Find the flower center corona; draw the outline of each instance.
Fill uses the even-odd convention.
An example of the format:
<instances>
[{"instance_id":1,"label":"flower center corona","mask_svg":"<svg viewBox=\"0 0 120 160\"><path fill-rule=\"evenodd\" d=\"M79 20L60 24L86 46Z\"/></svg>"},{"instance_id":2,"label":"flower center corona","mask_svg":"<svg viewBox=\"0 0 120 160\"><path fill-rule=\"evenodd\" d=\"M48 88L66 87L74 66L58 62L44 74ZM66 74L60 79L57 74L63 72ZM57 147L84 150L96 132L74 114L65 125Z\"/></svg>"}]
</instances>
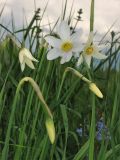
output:
<instances>
[{"instance_id":1,"label":"flower center corona","mask_svg":"<svg viewBox=\"0 0 120 160\"><path fill-rule=\"evenodd\" d=\"M86 50L86 54L89 55L91 55L92 54L94 49L92 48L94 47L88 47Z\"/></svg>"},{"instance_id":2,"label":"flower center corona","mask_svg":"<svg viewBox=\"0 0 120 160\"><path fill-rule=\"evenodd\" d=\"M62 51L67 52L68 52L73 48L73 44L71 42L67 41L68 42L64 42L61 46Z\"/></svg>"}]
</instances>

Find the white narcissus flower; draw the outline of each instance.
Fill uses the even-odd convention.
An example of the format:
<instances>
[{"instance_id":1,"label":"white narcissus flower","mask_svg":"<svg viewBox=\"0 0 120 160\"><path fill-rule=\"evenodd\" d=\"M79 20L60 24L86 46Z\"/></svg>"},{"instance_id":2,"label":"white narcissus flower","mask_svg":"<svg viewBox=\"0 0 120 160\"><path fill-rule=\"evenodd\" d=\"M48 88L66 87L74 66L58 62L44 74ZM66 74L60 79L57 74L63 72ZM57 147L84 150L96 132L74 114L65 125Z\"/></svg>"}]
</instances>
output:
<instances>
[{"instance_id":1,"label":"white narcissus flower","mask_svg":"<svg viewBox=\"0 0 120 160\"><path fill-rule=\"evenodd\" d=\"M25 68L25 64L29 66L31 69L35 69L34 65L32 61L38 62L39 61L35 59L32 55L28 49L24 48L22 48L19 53L19 59L21 67L21 69L23 72Z\"/></svg>"},{"instance_id":2,"label":"white narcissus flower","mask_svg":"<svg viewBox=\"0 0 120 160\"><path fill-rule=\"evenodd\" d=\"M50 50L47 55L47 59L50 60L57 59L55 58L61 57L61 59L60 63L62 64L66 62L70 61L70 60L72 56L76 56L81 49L80 41L79 43L81 33L79 32L75 33L71 35L70 30L70 26L69 28L68 24L64 21L63 20L58 28L58 31L57 32L60 38L61 39L57 38L56 38L52 36L48 36L44 39L49 43L49 45L53 47L54 48Z\"/></svg>"},{"instance_id":3,"label":"white narcissus flower","mask_svg":"<svg viewBox=\"0 0 120 160\"><path fill-rule=\"evenodd\" d=\"M103 59L107 58L107 56L100 53L98 48L95 44L94 46L93 39L93 32L90 32L87 43L85 45L83 51L78 60L77 65L78 67L85 59L85 61L87 64L89 68L91 63L91 58L93 57L99 59Z\"/></svg>"}]
</instances>

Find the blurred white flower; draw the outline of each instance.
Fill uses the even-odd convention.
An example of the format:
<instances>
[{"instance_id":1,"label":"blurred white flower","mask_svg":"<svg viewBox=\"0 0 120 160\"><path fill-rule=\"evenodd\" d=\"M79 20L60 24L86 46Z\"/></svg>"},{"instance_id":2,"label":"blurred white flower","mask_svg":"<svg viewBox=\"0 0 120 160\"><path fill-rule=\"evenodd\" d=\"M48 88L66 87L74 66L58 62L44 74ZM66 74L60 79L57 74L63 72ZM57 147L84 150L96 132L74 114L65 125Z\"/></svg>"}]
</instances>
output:
<instances>
[{"instance_id":1,"label":"blurred white flower","mask_svg":"<svg viewBox=\"0 0 120 160\"><path fill-rule=\"evenodd\" d=\"M76 56L81 49L82 45L81 47L79 40L80 40L81 33L79 32L75 33L71 35L70 30L70 26L69 28L68 24L64 21L63 20L58 28L58 31L57 32L60 38L61 39L57 38L56 38L52 36L48 36L44 39L54 48L50 50L47 55L47 59L50 60L57 59L55 58L61 57L61 61L59 62L62 64L66 62L70 61L70 60L72 56Z\"/></svg>"},{"instance_id":2,"label":"blurred white flower","mask_svg":"<svg viewBox=\"0 0 120 160\"><path fill-rule=\"evenodd\" d=\"M19 53L19 59L21 67L21 69L23 72L25 68L25 64L29 66L31 69L35 69L34 65L32 61L38 62L39 61L35 59L32 55L28 49L24 48L22 48Z\"/></svg>"},{"instance_id":3,"label":"blurred white flower","mask_svg":"<svg viewBox=\"0 0 120 160\"><path fill-rule=\"evenodd\" d=\"M89 68L91 63L91 58L93 57L99 59L103 59L107 58L107 56L100 53L98 48L96 44L95 46L93 43L93 32L90 32L87 43L85 45L83 51L78 60L77 65L78 67L85 59L85 61L87 64Z\"/></svg>"}]
</instances>

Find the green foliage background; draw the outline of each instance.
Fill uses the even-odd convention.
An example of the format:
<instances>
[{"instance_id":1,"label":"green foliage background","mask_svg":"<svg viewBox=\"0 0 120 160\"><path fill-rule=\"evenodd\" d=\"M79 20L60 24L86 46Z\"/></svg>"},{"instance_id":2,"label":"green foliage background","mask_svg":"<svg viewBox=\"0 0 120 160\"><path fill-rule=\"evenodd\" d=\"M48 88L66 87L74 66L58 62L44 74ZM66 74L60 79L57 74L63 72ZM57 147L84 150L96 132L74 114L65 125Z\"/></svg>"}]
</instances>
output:
<instances>
[{"instance_id":1,"label":"green foliage background","mask_svg":"<svg viewBox=\"0 0 120 160\"><path fill-rule=\"evenodd\" d=\"M111 39L109 39L110 47L106 53L109 57L106 59L101 61L94 66L92 64L90 70L83 65L77 70L87 77L92 79L102 91L104 98L100 99L94 96L83 82L72 73L67 73L61 91L60 88L65 68L69 66L74 68L75 64L75 60L63 65L60 65L59 60L51 61L46 60L47 48L44 43L39 43L39 34L42 33L38 24L38 17L39 9L27 27L18 31L15 30L14 25L11 31L6 27L1 24L1 33L4 32L11 34L10 36L6 36L3 41L2 33L1 35L0 50L0 159L3 160L55 160L94 160L92 159L101 160L120 160L120 116L119 117L120 109L120 86L119 57L120 44L118 43L120 38L119 33L111 32ZM26 83L21 90L15 107L14 114L12 114L16 89L20 80L26 76L30 76L37 82L47 103L53 114L56 131L56 136L55 143L51 146L45 127L45 117L42 109L42 105L31 86ZM31 51L35 47L34 55L39 61L34 71L26 67L25 71L21 74L18 58L19 48L13 38L19 32L24 34L22 45L25 45L26 39L29 44L29 48ZM103 133L102 142L98 142L96 138L96 122L102 117L106 125L110 132L111 139L107 141ZM90 30L93 30L94 14L94 0L91 4ZM78 136L76 129L81 126L83 129L83 137ZM63 20L65 17L65 13L67 5L67 1L66 1L62 16ZM43 18L46 7L40 18ZM71 12L70 13L69 22L72 19ZM50 32L54 35L54 30ZM34 37L32 33L37 33ZM9 129L10 134L7 135ZM86 132L89 136L85 136ZM36 28L37 32L34 32ZM108 34L110 34L108 30Z\"/></svg>"}]
</instances>

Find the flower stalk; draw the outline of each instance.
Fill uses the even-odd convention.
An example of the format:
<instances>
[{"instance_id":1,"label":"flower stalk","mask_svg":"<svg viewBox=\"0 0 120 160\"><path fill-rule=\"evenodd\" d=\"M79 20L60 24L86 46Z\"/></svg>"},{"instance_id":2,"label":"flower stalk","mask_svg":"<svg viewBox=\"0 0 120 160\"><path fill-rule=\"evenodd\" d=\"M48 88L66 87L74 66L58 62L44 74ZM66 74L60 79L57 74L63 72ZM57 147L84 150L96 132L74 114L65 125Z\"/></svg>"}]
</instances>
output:
<instances>
[{"instance_id":1,"label":"flower stalk","mask_svg":"<svg viewBox=\"0 0 120 160\"><path fill-rule=\"evenodd\" d=\"M47 116L51 118L53 118L52 115L52 114L48 106L45 101L41 92L38 85L37 84L31 77L24 77L20 82L17 88L18 93L21 87L25 82L29 82L32 86L36 93L39 99L42 103L44 107L43 108L44 111L46 115Z\"/></svg>"},{"instance_id":2,"label":"flower stalk","mask_svg":"<svg viewBox=\"0 0 120 160\"><path fill-rule=\"evenodd\" d=\"M81 79L82 80L88 84L90 90L96 95L100 98L103 98L103 95L99 89L96 85L96 84L91 81L84 76L76 70L70 67L67 67L64 72L62 80L58 94L57 99L58 101L58 97L59 98L63 83L66 76L66 73L70 71L71 72Z\"/></svg>"},{"instance_id":3,"label":"flower stalk","mask_svg":"<svg viewBox=\"0 0 120 160\"><path fill-rule=\"evenodd\" d=\"M91 5L90 18L90 32L94 30L94 0L91 1Z\"/></svg>"},{"instance_id":4,"label":"flower stalk","mask_svg":"<svg viewBox=\"0 0 120 160\"><path fill-rule=\"evenodd\" d=\"M55 129L54 125L53 118L52 114L46 102L45 101L43 96L39 88L39 87L35 81L30 77L24 77L19 83L17 88L16 91L15 97L13 102L11 114L9 122L7 131L6 136L5 143L2 154L2 160L3 160L5 156L7 160L6 154L7 155L9 154L7 154L9 149L8 145L9 146L10 135L12 126L12 124L14 117L17 104L18 100L19 93L22 86L25 82L29 82L32 86L36 93L39 99L42 102L43 106L42 104L43 110L44 112L46 117L46 121L48 121L47 119L49 118L49 122L50 120L52 123L52 125L49 125L49 131L48 128L46 128L48 132L49 137L52 144L54 143L55 138L54 134L55 136ZM52 136L50 135L52 132Z\"/></svg>"},{"instance_id":5,"label":"flower stalk","mask_svg":"<svg viewBox=\"0 0 120 160\"><path fill-rule=\"evenodd\" d=\"M53 120L53 117L51 112L46 102L45 101L43 96L39 88L39 87L35 81L30 77L27 77L23 78L20 82L18 86L18 89L22 87L20 86L22 86L24 82L29 82L32 86L36 93L39 99L42 103L44 107L43 106L43 110L46 116L45 124L49 138L52 144L54 143L55 139L55 128Z\"/></svg>"}]
</instances>

